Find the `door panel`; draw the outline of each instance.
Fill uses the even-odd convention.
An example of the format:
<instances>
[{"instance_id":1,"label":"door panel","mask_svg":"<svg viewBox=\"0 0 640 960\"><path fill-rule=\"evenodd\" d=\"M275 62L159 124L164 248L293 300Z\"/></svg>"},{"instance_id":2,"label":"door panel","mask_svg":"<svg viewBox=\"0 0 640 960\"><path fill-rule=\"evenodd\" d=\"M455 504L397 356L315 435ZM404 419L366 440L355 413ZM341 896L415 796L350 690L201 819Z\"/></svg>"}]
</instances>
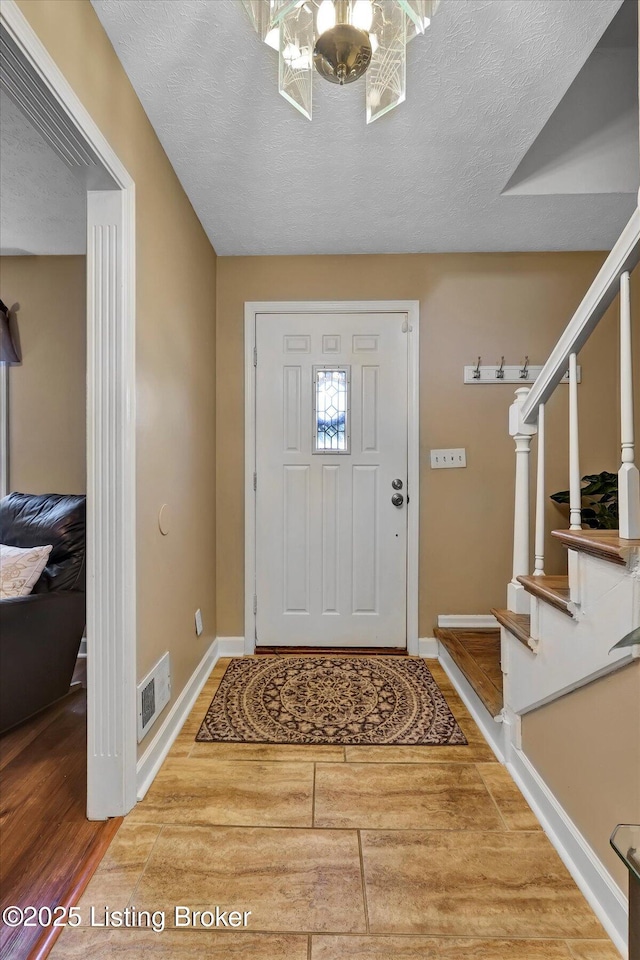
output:
<instances>
[{"instance_id":1,"label":"door panel","mask_svg":"<svg viewBox=\"0 0 640 960\"><path fill-rule=\"evenodd\" d=\"M337 614L339 610L340 540L339 531L339 467L332 464L322 464L322 613L327 614Z\"/></svg>"},{"instance_id":2,"label":"door panel","mask_svg":"<svg viewBox=\"0 0 640 960\"><path fill-rule=\"evenodd\" d=\"M363 452L378 452L378 380L379 366L362 366L362 397L361 401L362 423L361 448Z\"/></svg>"},{"instance_id":3,"label":"door panel","mask_svg":"<svg viewBox=\"0 0 640 960\"><path fill-rule=\"evenodd\" d=\"M353 466L352 547L353 614L378 613L377 528L379 519L377 506L378 496L378 466Z\"/></svg>"},{"instance_id":4,"label":"door panel","mask_svg":"<svg viewBox=\"0 0 640 960\"><path fill-rule=\"evenodd\" d=\"M407 454L407 342L405 314L258 314L256 321L257 368L256 373L256 543L257 643L264 645L365 646L406 646ZM402 506L392 505L392 480L402 480Z\"/></svg>"},{"instance_id":5,"label":"door panel","mask_svg":"<svg viewBox=\"0 0 640 960\"><path fill-rule=\"evenodd\" d=\"M284 613L302 613L306 614L310 613L309 596L309 479L310 467L302 465L285 465L284 470L283 486L284 494Z\"/></svg>"}]
</instances>

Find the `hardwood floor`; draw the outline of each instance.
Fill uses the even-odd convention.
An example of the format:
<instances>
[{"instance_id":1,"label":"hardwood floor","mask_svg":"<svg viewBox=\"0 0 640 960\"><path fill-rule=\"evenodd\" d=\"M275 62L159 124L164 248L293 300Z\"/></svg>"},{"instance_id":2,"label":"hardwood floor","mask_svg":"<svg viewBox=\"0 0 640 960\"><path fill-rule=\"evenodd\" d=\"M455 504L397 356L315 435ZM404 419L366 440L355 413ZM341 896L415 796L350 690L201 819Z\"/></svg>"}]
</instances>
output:
<instances>
[{"instance_id":1,"label":"hardwood floor","mask_svg":"<svg viewBox=\"0 0 640 960\"><path fill-rule=\"evenodd\" d=\"M443 644L493 717L496 716L503 707L500 637L500 631L496 629L438 629L434 630L437 639Z\"/></svg>"},{"instance_id":2,"label":"hardwood floor","mask_svg":"<svg viewBox=\"0 0 640 960\"><path fill-rule=\"evenodd\" d=\"M52 907L71 903L85 886L120 822L89 822L86 818L86 688L84 662L80 660L73 680L82 682L83 688L0 737L0 774L2 781L0 800L0 907L19 906ZM4 960L19 960L47 956L47 943L58 930L38 926L12 928L3 924L0 930L0 954Z\"/></svg>"},{"instance_id":3,"label":"hardwood floor","mask_svg":"<svg viewBox=\"0 0 640 960\"><path fill-rule=\"evenodd\" d=\"M162 933L133 922L130 929L86 926L65 930L52 951L51 960L138 960L148 957L170 960L394 960L620 960L617 953L509 775L497 761L439 664L427 662L468 741L468 746L356 747L195 742L195 736L229 660L221 660L215 667L148 794L127 817L79 904L84 920L92 906L100 919L107 903L112 910L165 911ZM218 905L224 911L250 912L245 929L207 928L203 918ZM176 904L199 912L187 928L176 923Z\"/></svg>"}]
</instances>

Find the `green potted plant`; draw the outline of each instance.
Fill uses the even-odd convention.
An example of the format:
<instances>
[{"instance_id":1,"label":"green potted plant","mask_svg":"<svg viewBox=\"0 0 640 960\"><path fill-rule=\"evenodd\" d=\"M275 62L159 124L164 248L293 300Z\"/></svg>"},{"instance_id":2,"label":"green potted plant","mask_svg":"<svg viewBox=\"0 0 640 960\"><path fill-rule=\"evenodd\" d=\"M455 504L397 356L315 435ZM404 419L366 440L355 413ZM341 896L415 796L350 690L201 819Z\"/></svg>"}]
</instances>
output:
<instances>
[{"instance_id":1,"label":"green potted plant","mask_svg":"<svg viewBox=\"0 0 640 960\"><path fill-rule=\"evenodd\" d=\"M580 480L583 485L581 492L582 506L582 522L591 529L618 529L618 479L616 474L605 471L598 474L586 475ZM553 494L550 498L555 502L561 505L570 505L570 492L566 490Z\"/></svg>"},{"instance_id":2,"label":"green potted plant","mask_svg":"<svg viewBox=\"0 0 640 960\"><path fill-rule=\"evenodd\" d=\"M629 633L614 645L609 652L617 649L634 646L636 644L640 644L640 627L637 627Z\"/></svg>"}]
</instances>

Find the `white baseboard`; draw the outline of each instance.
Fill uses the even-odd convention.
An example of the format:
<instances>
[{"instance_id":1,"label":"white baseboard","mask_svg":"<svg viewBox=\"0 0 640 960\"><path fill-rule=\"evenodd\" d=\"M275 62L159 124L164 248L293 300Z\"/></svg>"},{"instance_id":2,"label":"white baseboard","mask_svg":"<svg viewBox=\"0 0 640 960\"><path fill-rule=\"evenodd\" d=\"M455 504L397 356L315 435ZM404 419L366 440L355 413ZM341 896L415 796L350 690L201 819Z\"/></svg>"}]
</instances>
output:
<instances>
[{"instance_id":1,"label":"white baseboard","mask_svg":"<svg viewBox=\"0 0 640 960\"><path fill-rule=\"evenodd\" d=\"M438 627L445 629L470 629L499 628L498 622L493 615L438 615Z\"/></svg>"},{"instance_id":2,"label":"white baseboard","mask_svg":"<svg viewBox=\"0 0 640 960\"><path fill-rule=\"evenodd\" d=\"M467 708L500 762L505 764L536 815L557 852L618 950L626 958L628 915L627 899L586 840L524 753L507 741L509 725L492 720L474 691L445 648L440 644L440 662Z\"/></svg>"},{"instance_id":3,"label":"white baseboard","mask_svg":"<svg viewBox=\"0 0 640 960\"><path fill-rule=\"evenodd\" d=\"M137 787L137 801L142 800L146 794L177 736L180 731L215 664L221 657L242 656L244 652L244 638L235 638L221 637L214 640L185 686L170 709L167 715L145 751L138 761L136 769Z\"/></svg>"},{"instance_id":4,"label":"white baseboard","mask_svg":"<svg viewBox=\"0 0 640 960\"><path fill-rule=\"evenodd\" d=\"M218 648L218 656L216 659L223 657L239 657L244 655L245 651L245 641L244 637L218 637L216 641Z\"/></svg>"},{"instance_id":5,"label":"white baseboard","mask_svg":"<svg viewBox=\"0 0 640 960\"><path fill-rule=\"evenodd\" d=\"M500 763L505 763L505 725L492 718L465 677L444 646L439 644L439 661L463 702L469 711Z\"/></svg>"},{"instance_id":6,"label":"white baseboard","mask_svg":"<svg viewBox=\"0 0 640 960\"><path fill-rule=\"evenodd\" d=\"M418 656L422 658L431 659L437 659L439 654L439 645L437 639L433 637L418 638Z\"/></svg>"},{"instance_id":7,"label":"white baseboard","mask_svg":"<svg viewBox=\"0 0 640 960\"><path fill-rule=\"evenodd\" d=\"M627 945L628 909L627 899L570 817L524 753L514 747L509 747L506 765L568 870L622 956L627 958Z\"/></svg>"}]
</instances>

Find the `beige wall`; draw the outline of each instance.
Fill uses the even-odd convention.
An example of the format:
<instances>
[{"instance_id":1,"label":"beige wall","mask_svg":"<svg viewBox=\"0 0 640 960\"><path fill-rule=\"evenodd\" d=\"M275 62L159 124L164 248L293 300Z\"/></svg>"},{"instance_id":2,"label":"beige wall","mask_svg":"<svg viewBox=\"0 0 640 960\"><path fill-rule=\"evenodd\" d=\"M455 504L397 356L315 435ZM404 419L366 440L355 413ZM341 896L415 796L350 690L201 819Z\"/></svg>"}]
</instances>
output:
<instances>
[{"instance_id":1,"label":"beige wall","mask_svg":"<svg viewBox=\"0 0 640 960\"><path fill-rule=\"evenodd\" d=\"M138 675L142 676L166 649L171 653L174 700L216 634L215 581L215 506L213 493L215 467L215 254L93 9L88 0L19 0L20 8L136 182L137 296L137 549ZM167 538L160 535L157 522L158 510L165 501L170 507L171 527ZM205 630L199 639L194 634L194 610L201 606Z\"/></svg>"},{"instance_id":2,"label":"beige wall","mask_svg":"<svg viewBox=\"0 0 640 960\"><path fill-rule=\"evenodd\" d=\"M23 363L10 369L10 416L9 489L30 493L85 493L86 489L86 264L84 256L0 257L0 287L4 302L9 306L19 302L18 320Z\"/></svg>"},{"instance_id":3,"label":"beige wall","mask_svg":"<svg viewBox=\"0 0 640 960\"><path fill-rule=\"evenodd\" d=\"M481 355L485 363L494 363L504 354L508 362L519 362L527 353L534 364L544 361L605 257L599 253L487 254L218 258L217 328L218 456L216 483L218 501L217 550L218 633L222 635L243 635L244 434L243 303L251 300L413 299L421 301L421 401L420 636L431 636L438 613L487 613L492 605L503 606L511 571L514 445L507 433L507 411L515 390L514 385L464 386L461 368ZM618 469L617 425L617 353L614 314L604 319L582 353L583 381L580 390L583 472ZM567 489L567 387L561 386L549 405L548 491ZM428 465L428 450L441 447L467 447L467 469L433 472ZM549 572L560 571L566 561L556 541L548 540ZM548 504L548 527L567 525L555 505Z\"/></svg>"},{"instance_id":4,"label":"beige wall","mask_svg":"<svg viewBox=\"0 0 640 960\"><path fill-rule=\"evenodd\" d=\"M523 717L522 729L524 750L542 777L624 891L627 887L627 871L609 846L609 836L617 823L638 822L640 817L640 663L635 663Z\"/></svg>"}]
</instances>

